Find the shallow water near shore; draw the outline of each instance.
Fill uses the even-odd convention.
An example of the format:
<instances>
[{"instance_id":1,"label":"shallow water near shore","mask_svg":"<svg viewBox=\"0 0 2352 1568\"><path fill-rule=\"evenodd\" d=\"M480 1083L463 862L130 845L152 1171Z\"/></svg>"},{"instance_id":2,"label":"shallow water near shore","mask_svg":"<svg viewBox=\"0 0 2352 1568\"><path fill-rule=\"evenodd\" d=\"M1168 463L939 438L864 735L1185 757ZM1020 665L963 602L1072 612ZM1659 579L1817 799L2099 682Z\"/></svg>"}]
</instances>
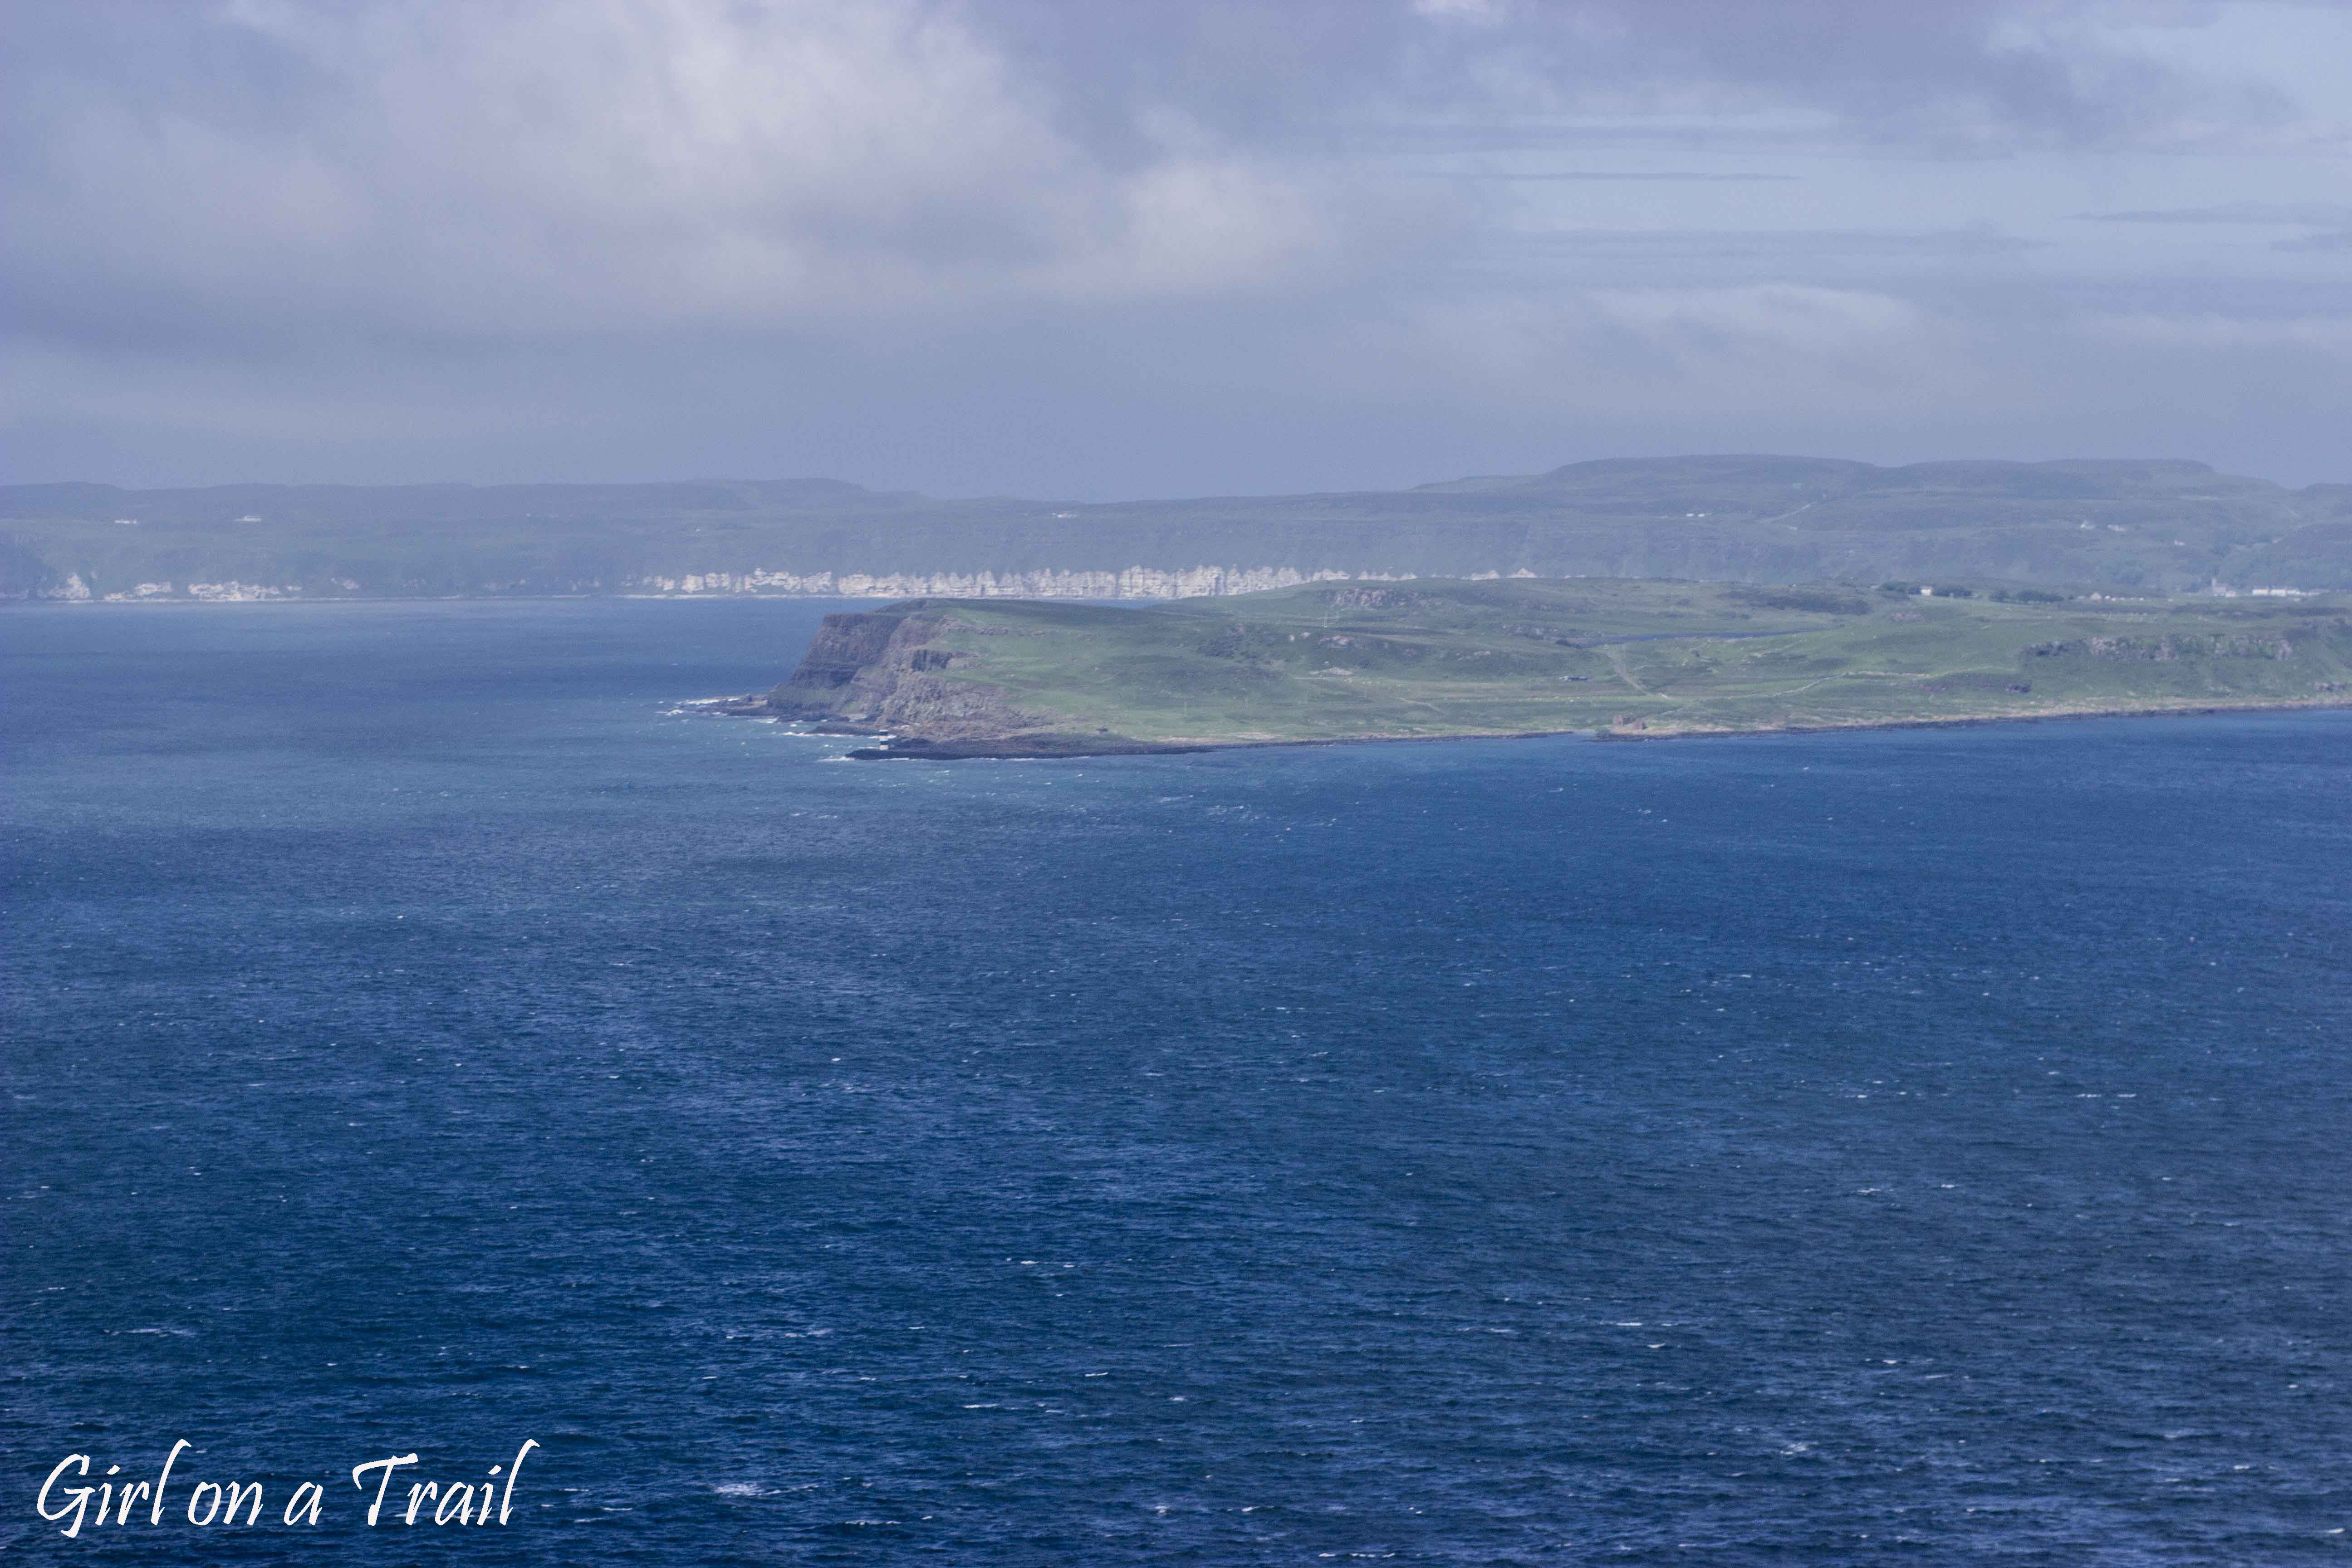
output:
<instances>
[{"instance_id":1,"label":"shallow water near shore","mask_svg":"<svg viewBox=\"0 0 2352 1568\"><path fill-rule=\"evenodd\" d=\"M43 608L0 611L7 768L0 1544L34 1561L411 1561L420 1550L478 1563L2273 1563L2341 1561L2352 1520L2352 712L2274 713L1608 746L1569 738L1027 762L825 765L861 742L672 711L677 700L765 687L792 667L824 604L596 602ZM68 1452L144 1479L184 1436L176 1480L263 1480L262 1525L109 1524L61 1541L33 1497ZM506 1526L367 1525L352 1465L414 1450L418 1479L474 1480L536 1438ZM278 1520L302 1480L326 1489L318 1527Z\"/></svg>"}]
</instances>

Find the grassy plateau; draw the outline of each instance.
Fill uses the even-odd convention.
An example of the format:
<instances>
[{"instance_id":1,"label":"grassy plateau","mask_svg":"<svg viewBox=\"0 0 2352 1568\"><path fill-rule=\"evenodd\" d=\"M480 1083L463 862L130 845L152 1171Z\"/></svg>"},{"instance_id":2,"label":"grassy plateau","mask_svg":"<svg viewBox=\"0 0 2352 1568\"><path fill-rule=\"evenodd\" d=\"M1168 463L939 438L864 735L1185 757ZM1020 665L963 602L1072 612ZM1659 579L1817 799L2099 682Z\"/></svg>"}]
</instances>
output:
<instances>
[{"instance_id":1,"label":"grassy plateau","mask_svg":"<svg viewBox=\"0 0 2352 1568\"><path fill-rule=\"evenodd\" d=\"M890 751L940 754L1510 734L1588 730L1630 738L2070 715L2352 703L2352 597L2070 599L2037 590L1832 584L1786 587L1596 579L1332 584L1134 608L1036 601L925 599L829 620L800 668L758 708L891 736Z\"/></svg>"}]
</instances>

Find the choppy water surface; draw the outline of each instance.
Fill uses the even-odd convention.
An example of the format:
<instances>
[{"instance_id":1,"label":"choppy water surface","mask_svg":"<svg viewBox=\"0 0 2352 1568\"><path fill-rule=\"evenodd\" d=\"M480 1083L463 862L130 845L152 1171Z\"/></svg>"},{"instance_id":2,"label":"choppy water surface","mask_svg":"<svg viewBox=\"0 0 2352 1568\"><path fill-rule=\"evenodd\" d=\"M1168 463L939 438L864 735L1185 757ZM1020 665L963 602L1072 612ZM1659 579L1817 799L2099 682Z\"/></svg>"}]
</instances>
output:
<instances>
[{"instance_id":1,"label":"choppy water surface","mask_svg":"<svg viewBox=\"0 0 2352 1568\"><path fill-rule=\"evenodd\" d=\"M2339 1560L2352 1519L2351 715L2138 721L1662 745L1545 742L1283 750L1076 763L838 763L846 743L665 712L668 701L767 684L797 656L817 605L621 604L11 610L1 615L8 744L0 1542L32 1561L386 1560L502 1563L2273 1563ZM263 1527L111 1526L64 1542L32 1511L39 1479L68 1451L146 1475L178 1436L183 1477L267 1480ZM422 1475L475 1477L538 1438L506 1528L364 1527L352 1465L415 1449ZM328 1485L319 1540L275 1518L300 1480Z\"/></svg>"}]
</instances>

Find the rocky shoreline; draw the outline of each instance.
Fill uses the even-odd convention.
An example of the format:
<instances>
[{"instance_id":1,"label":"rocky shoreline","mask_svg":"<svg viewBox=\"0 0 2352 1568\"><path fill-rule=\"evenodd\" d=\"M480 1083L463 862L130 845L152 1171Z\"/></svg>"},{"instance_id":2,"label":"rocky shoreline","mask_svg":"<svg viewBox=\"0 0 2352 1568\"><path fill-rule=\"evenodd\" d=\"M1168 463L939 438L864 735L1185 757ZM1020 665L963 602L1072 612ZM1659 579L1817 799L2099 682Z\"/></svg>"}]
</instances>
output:
<instances>
[{"instance_id":1,"label":"rocky shoreline","mask_svg":"<svg viewBox=\"0 0 2352 1568\"><path fill-rule=\"evenodd\" d=\"M1668 730L1573 729L1404 735L1383 734L1253 741L1150 742L1108 735L1097 737L1046 731L995 738L973 737L941 742L920 736L901 736L837 724L808 723L803 733L876 737L879 744L854 749L846 756L855 761L1071 760L1107 756L1192 754L1228 750L1435 743L1469 741L1510 741L1583 737L1599 743L1756 738L1922 729L1951 729L2106 719L2181 717L2352 709L2352 700L2331 700L2096 709L2021 714L1958 715L1832 724L1798 724ZM689 710L720 715L777 719L762 695L683 704Z\"/></svg>"}]
</instances>

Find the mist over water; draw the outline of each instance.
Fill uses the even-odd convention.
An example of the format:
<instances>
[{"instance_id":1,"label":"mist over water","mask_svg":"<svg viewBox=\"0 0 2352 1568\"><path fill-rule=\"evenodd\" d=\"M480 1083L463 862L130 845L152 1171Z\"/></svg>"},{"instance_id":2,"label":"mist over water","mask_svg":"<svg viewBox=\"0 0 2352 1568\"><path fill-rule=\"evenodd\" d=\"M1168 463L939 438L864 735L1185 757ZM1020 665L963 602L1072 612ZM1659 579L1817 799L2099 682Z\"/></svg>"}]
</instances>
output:
<instances>
[{"instance_id":1,"label":"mist over water","mask_svg":"<svg viewBox=\"0 0 2352 1568\"><path fill-rule=\"evenodd\" d=\"M477 1479L528 1438L513 1519L432 1546L454 1562L2074 1563L2336 1561L2352 1524L2352 713L2095 722L1600 746L1575 740L1286 749L1057 763L848 763L849 742L676 714L677 700L772 684L828 605L634 602L13 609L6 612L0 1542L32 1561L410 1561L459 1527L363 1523L352 1466L420 1454L419 1478ZM39 1480L69 1451L152 1475L172 1442L180 1476L263 1480L265 1523L89 1527L72 1542L34 1514ZM326 1488L315 1531L277 1521L303 1480Z\"/></svg>"}]
</instances>

